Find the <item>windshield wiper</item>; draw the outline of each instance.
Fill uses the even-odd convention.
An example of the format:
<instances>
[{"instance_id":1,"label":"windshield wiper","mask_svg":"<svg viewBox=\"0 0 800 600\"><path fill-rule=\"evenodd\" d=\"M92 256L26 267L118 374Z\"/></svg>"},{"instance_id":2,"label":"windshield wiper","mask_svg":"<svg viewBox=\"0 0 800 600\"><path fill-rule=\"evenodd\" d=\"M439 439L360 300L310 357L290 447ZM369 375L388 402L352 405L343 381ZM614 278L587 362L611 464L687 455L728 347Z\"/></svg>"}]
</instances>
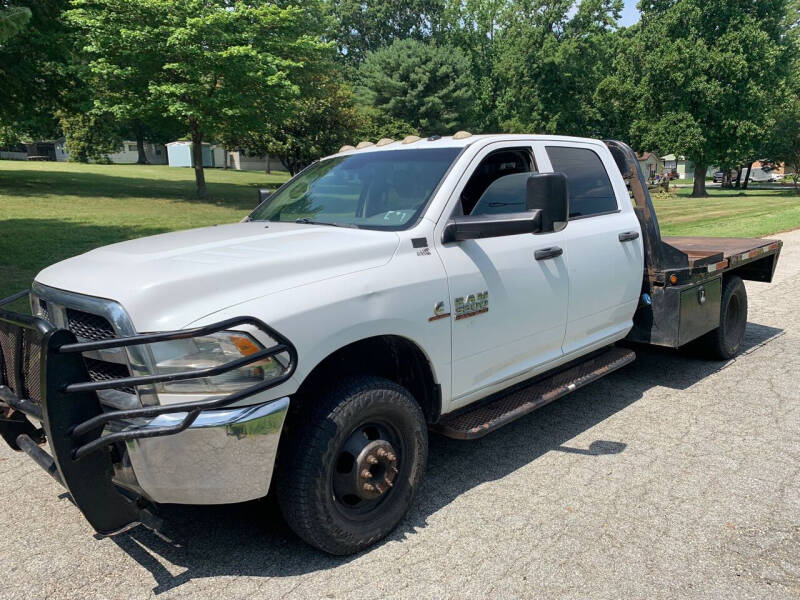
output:
<instances>
[{"instance_id":1,"label":"windshield wiper","mask_svg":"<svg viewBox=\"0 0 800 600\"><path fill-rule=\"evenodd\" d=\"M307 217L301 217L297 219L296 218L295 223L302 224L326 225L328 226L339 227L358 228L358 226L354 224L325 222L313 220Z\"/></svg>"}]
</instances>

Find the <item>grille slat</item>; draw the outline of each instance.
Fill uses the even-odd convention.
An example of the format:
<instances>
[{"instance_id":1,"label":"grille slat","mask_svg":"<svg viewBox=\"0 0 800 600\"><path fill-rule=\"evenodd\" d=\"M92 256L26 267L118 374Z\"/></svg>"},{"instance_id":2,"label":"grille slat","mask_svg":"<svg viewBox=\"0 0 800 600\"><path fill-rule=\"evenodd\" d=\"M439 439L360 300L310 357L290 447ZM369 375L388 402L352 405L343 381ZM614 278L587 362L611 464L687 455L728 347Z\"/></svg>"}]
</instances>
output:
<instances>
[{"instance_id":1,"label":"grille slat","mask_svg":"<svg viewBox=\"0 0 800 600\"><path fill-rule=\"evenodd\" d=\"M108 320L101 316L92 314L77 310L67 308L66 311L68 329L74 333L78 338L88 341L96 341L108 339L112 339L116 337L114 330Z\"/></svg>"},{"instance_id":2,"label":"grille slat","mask_svg":"<svg viewBox=\"0 0 800 600\"><path fill-rule=\"evenodd\" d=\"M68 329L73 332L80 341L96 341L117 338L116 333L108 320L101 316L66 307L66 319ZM100 360L94 358L84 357L85 364L91 381L105 381L131 376L127 365ZM132 394L136 393L133 387L117 388L121 392Z\"/></svg>"},{"instance_id":3,"label":"grille slat","mask_svg":"<svg viewBox=\"0 0 800 600\"><path fill-rule=\"evenodd\" d=\"M92 381L105 381L122 378L130 376L130 372L127 366L120 364L84 357L87 370ZM136 390L132 387L115 388L124 393L134 394Z\"/></svg>"}]
</instances>

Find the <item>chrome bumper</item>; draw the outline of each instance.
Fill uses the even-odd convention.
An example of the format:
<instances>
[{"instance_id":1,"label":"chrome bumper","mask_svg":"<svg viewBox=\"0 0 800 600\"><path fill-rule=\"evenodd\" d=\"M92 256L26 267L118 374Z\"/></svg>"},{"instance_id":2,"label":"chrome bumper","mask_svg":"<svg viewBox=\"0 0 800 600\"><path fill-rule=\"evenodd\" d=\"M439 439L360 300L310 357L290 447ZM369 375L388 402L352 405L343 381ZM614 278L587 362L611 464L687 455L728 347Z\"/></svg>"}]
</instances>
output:
<instances>
[{"instance_id":1,"label":"chrome bumper","mask_svg":"<svg viewBox=\"0 0 800 600\"><path fill-rule=\"evenodd\" d=\"M137 484L149 499L158 503L196 504L222 504L246 501L266 496L269 489L280 436L289 405L289 397L285 397L259 405L203 411L188 429L170 436L137 439L126 442L127 453ZM183 421L185 413L162 414L146 424L144 429L174 425Z\"/></svg>"}]
</instances>

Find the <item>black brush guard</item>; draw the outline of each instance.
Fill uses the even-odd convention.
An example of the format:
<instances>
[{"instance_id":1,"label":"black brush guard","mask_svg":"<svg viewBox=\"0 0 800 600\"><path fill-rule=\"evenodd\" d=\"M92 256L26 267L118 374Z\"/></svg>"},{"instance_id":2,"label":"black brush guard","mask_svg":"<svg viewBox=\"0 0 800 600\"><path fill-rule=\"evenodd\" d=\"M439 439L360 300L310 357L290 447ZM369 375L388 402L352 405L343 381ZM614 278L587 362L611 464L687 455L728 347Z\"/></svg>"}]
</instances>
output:
<instances>
[{"instance_id":1,"label":"black brush guard","mask_svg":"<svg viewBox=\"0 0 800 600\"><path fill-rule=\"evenodd\" d=\"M251 317L237 317L198 328L79 343L72 331L57 328L47 320L6 310L1 308L28 297L28 291L0 300L0 434L12 448L25 452L68 490L74 502L97 532L104 535L117 533L139 523L152 524L154 520L144 499L114 484L114 445L132 440L176 434L188 428L203 410L222 408L286 381L293 375L297 362L297 353L290 341L258 319ZM129 377L91 382L81 352L200 337L244 325L250 325L264 332L276 341L276 345L217 367L170 374ZM283 374L231 394L195 402L144 407L127 410L104 411L96 394L97 390L114 389L219 375L278 354L288 354L289 360ZM149 419L169 413L187 413L177 425L146 429L128 426L132 419ZM126 423L126 430L103 434L105 427L114 421ZM24 415L42 423L42 429L36 429ZM52 457L40 446L46 439L49 443Z\"/></svg>"}]
</instances>

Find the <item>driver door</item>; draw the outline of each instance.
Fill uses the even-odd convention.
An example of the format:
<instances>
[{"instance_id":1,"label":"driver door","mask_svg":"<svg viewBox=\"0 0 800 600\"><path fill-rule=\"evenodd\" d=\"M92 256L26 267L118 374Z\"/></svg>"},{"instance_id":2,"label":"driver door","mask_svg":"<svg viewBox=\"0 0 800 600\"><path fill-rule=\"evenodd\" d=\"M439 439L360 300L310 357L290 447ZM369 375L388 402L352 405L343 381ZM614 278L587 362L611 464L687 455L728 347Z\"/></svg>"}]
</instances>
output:
<instances>
[{"instance_id":1,"label":"driver door","mask_svg":"<svg viewBox=\"0 0 800 600\"><path fill-rule=\"evenodd\" d=\"M565 238L562 231L537 234L522 234L438 244L438 251L448 276L452 317L452 410L534 375L562 356L562 341L565 335L569 289ZM524 190L517 204L506 197L496 199L482 196L492 182L505 175L537 170L532 146L515 143L491 144L477 155L457 187L444 221L462 214L497 214L501 212L518 212L525 209Z\"/></svg>"}]
</instances>

